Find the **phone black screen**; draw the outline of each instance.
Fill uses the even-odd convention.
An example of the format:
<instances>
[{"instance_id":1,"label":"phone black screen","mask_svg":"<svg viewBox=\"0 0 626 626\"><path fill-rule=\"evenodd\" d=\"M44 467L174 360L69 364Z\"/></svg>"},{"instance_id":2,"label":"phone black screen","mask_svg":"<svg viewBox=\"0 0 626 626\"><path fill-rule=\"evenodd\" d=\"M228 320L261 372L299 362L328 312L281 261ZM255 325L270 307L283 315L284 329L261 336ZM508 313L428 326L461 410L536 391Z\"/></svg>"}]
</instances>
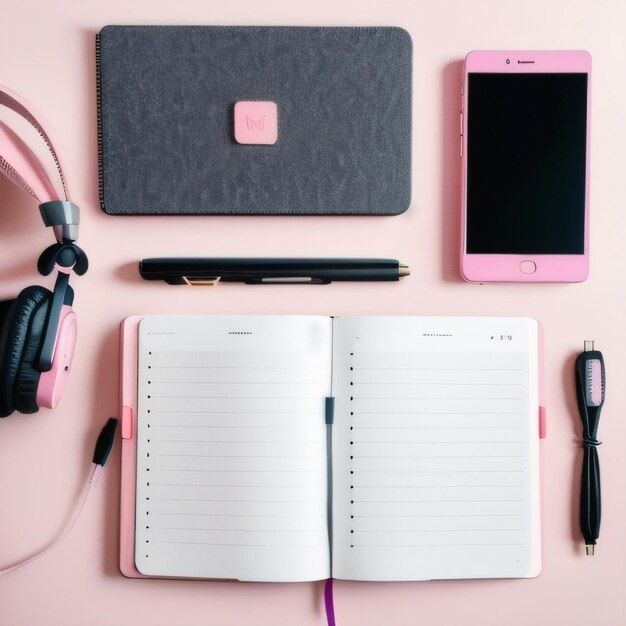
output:
<instances>
[{"instance_id":1,"label":"phone black screen","mask_svg":"<svg viewBox=\"0 0 626 626\"><path fill-rule=\"evenodd\" d=\"M584 254L584 245L587 95L587 73L542 73L519 74L491 73L469 73L468 81L467 206L467 254Z\"/></svg>"}]
</instances>

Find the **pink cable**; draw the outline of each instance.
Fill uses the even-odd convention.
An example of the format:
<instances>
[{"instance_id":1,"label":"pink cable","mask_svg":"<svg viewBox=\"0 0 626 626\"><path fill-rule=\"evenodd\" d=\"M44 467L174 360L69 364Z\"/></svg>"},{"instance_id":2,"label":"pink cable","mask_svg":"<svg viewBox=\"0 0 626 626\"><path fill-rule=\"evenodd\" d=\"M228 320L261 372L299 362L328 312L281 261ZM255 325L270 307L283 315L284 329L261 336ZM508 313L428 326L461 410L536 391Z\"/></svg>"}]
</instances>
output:
<instances>
[{"instance_id":1,"label":"pink cable","mask_svg":"<svg viewBox=\"0 0 626 626\"><path fill-rule=\"evenodd\" d=\"M65 528L50 544L39 552L24 560L0 570L0 576L4 575L22 567L40 558L57 546L64 540L74 527L83 511L92 488L96 485L97 479L102 468L102 466L96 463L92 463L91 470L83 498L78 511L71 522Z\"/></svg>"}]
</instances>

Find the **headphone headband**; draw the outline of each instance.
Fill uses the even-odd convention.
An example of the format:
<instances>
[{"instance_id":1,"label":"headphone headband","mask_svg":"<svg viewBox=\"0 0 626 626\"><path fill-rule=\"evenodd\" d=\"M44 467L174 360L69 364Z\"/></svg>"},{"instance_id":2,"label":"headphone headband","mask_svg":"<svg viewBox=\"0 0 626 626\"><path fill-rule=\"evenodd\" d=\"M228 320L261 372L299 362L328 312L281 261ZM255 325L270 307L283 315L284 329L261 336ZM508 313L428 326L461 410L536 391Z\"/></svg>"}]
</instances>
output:
<instances>
[{"instance_id":1,"label":"headphone headband","mask_svg":"<svg viewBox=\"0 0 626 626\"><path fill-rule=\"evenodd\" d=\"M6 107L21 116L35 129L45 144L55 164L62 190L61 198L48 177L41 163L25 142L6 125L0 122L0 170L14 182L23 188L40 202L40 211L45 225L52 227L58 242L77 240L79 220L79 208L69 201L67 184L63 172L60 154L54 146L50 131L46 131L40 121L42 117L32 105L16 94L0 85L0 105Z\"/></svg>"},{"instance_id":2,"label":"headphone headband","mask_svg":"<svg viewBox=\"0 0 626 626\"><path fill-rule=\"evenodd\" d=\"M55 148L49 131L47 132L37 118L42 119L44 118L29 102L0 84L0 105L4 106L18 114L28 122L35 128L43 140L54 160L63 190L64 199L68 201L68 188L64 177L61 158ZM56 198L49 198L51 200Z\"/></svg>"}]
</instances>

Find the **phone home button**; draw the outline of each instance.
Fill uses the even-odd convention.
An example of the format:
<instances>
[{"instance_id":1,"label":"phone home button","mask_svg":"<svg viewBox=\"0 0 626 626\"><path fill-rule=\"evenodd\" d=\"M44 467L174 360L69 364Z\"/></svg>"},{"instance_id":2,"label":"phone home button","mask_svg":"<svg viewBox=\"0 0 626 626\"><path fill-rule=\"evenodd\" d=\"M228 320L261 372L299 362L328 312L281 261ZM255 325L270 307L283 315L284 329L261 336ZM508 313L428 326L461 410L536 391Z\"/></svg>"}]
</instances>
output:
<instances>
[{"instance_id":1,"label":"phone home button","mask_svg":"<svg viewBox=\"0 0 626 626\"><path fill-rule=\"evenodd\" d=\"M520 271L525 274L532 274L536 271L537 267L535 263L532 261L527 260L520 263Z\"/></svg>"}]
</instances>

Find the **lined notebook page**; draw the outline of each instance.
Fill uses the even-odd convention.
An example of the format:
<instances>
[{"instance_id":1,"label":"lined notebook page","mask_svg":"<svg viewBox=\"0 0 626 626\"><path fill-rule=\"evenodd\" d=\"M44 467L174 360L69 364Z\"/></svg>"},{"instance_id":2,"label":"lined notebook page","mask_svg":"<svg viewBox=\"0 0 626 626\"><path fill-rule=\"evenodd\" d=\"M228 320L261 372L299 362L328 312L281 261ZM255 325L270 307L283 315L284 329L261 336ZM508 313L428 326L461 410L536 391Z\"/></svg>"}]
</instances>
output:
<instances>
[{"instance_id":1,"label":"lined notebook page","mask_svg":"<svg viewBox=\"0 0 626 626\"><path fill-rule=\"evenodd\" d=\"M139 572L151 575L269 581L321 580L330 574L327 520L327 470L324 402L330 391L331 325L330 318L241 316L167 316L143 318L139 328L136 541L135 561Z\"/></svg>"},{"instance_id":2,"label":"lined notebook page","mask_svg":"<svg viewBox=\"0 0 626 626\"><path fill-rule=\"evenodd\" d=\"M362 580L407 580L537 576L540 559L538 445L538 342L536 321L519 318L340 318L334 320L333 392L336 398L333 434L333 577Z\"/></svg>"}]
</instances>

